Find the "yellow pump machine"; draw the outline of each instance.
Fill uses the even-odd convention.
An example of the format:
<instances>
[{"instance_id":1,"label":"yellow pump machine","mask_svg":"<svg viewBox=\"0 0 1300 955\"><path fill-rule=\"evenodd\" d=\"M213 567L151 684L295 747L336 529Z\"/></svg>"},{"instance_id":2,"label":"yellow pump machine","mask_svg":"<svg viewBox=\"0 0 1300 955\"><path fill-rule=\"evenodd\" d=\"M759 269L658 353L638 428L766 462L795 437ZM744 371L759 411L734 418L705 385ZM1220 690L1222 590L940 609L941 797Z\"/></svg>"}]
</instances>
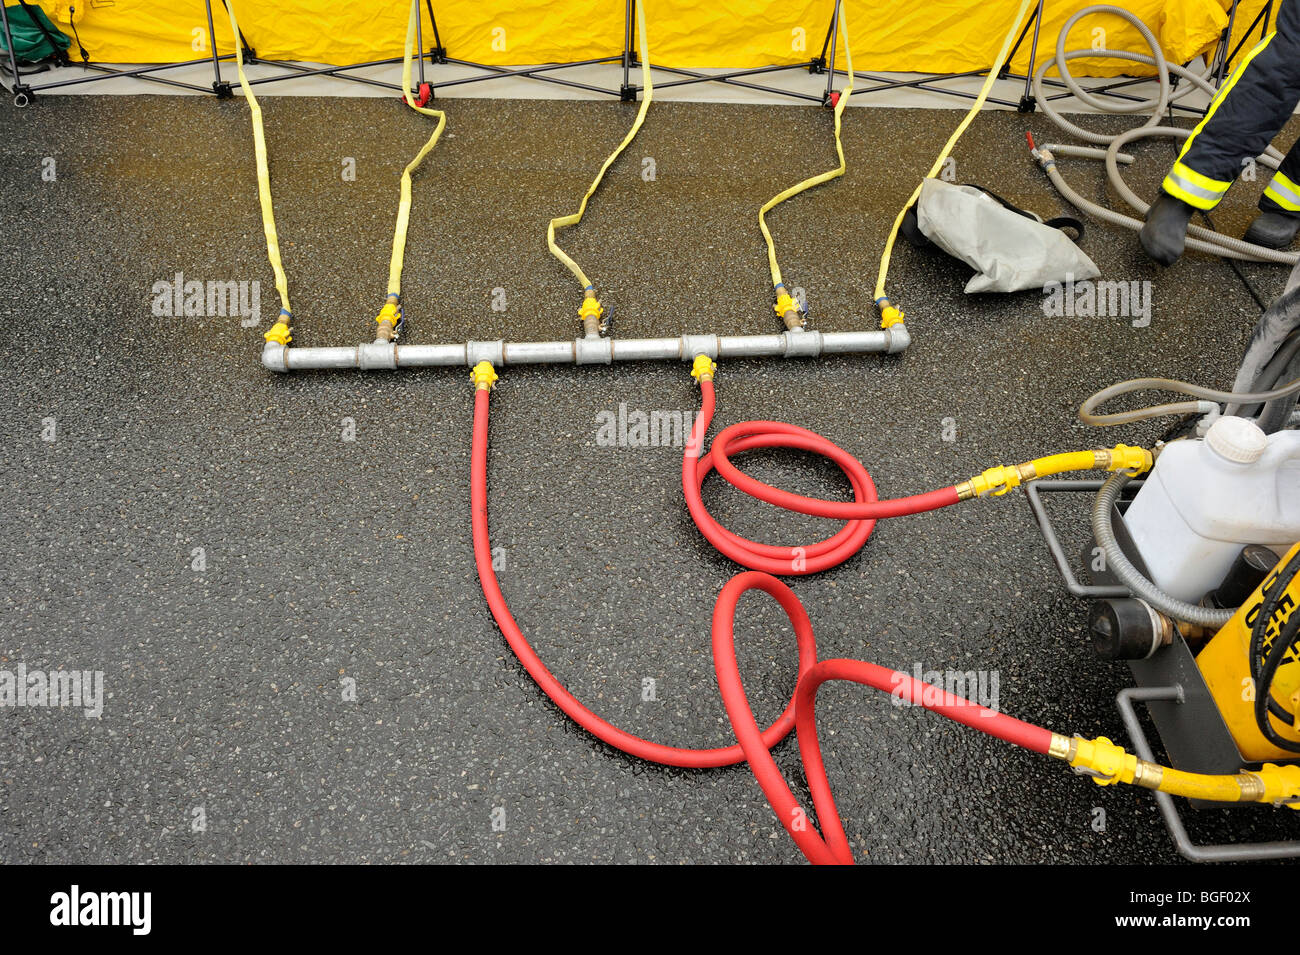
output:
<instances>
[{"instance_id":1,"label":"yellow pump machine","mask_svg":"<svg viewBox=\"0 0 1300 955\"><path fill-rule=\"evenodd\" d=\"M1300 612L1295 612L1300 599L1300 544L1296 544L1198 655L1197 664L1242 756L1251 761L1294 759L1300 754L1300 635Z\"/></svg>"}]
</instances>

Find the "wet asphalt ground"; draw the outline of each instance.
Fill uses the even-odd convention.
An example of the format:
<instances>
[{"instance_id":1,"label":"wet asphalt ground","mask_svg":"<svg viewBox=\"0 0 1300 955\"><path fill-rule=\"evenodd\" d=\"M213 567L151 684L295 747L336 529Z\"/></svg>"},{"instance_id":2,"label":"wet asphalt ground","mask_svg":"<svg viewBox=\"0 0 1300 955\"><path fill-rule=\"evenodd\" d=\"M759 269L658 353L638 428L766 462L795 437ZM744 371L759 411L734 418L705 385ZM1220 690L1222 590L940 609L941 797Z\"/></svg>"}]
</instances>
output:
<instances>
[{"instance_id":1,"label":"wet asphalt ground","mask_svg":"<svg viewBox=\"0 0 1300 955\"><path fill-rule=\"evenodd\" d=\"M746 767L694 772L648 766L600 744L565 720L514 661L485 608L472 566L467 496L472 393L465 370L271 375L258 364L261 336L278 310L260 228L247 109L241 101L145 97L44 99L25 110L0 109L0 515L0 668L103 670L103 717L65 709L0 709L0 860L8 862L799 862ZM1151 316L1046 317L1041 293L966 298L967 269L935 252L898 247L889 282L915 340L903 356L729 362L719 371L717 427L754 417L788 420L823 433L866 462L884 496L921 491L1054 450L1153 441L1166 421L1096 435L1074 417L1086 394L1122 378L1149 373L1227 386L1258 308L1227 264L1195 255L1165 271L1145 261L1133 235L1092 223L1082 245L1109 279L1151 284ZM711 666L708 625L716 592L737 570L694 531L680 497L678 448L605 447L597 434L603 411L692 411L698 399L683 365L505 369L493 400L489 504L503 590L543 659L580 699L620 726L658 741L702 747L732 742ZM1066 733L1124 735L1113 701L1128 669L1094 661L1085 634L1086 606L1066 594L1021 494L881 524L862 554L835 570L791 583L812 616L822 656L855 656L896 668L995 672L1001 710ZM672 104L653 107L643 131L563 245L596 281L621 337L776 331L755 211L779 189L834 164L829 113L819 108ZM1075 779L1062 765L840 683L820 693L819 724L841 815L860 861L1162 863L1178 860L1148 793ZM570 338L581 293L544 246L547 219L570 211L634 114L626 103L450 101L448 133L416 179L404 290L411 343ZM428 121L385 99L265 99L264 110L297 345L354 344L369 334L383 297L399 170L429 132ZM877 258L891 220L961 113L872 109L846 115L847 176L783 206L770 217L784 270L822 330L870 327ZM1024 130L1052 139L1044 117L990 112L977 121L956 151L956 174L1048 217L1066 211L1024 149ZM746 691L764 723L778 712L794 686L793 639L778 608L757 594L743 601L737 628ZM237 315L156 316L154 286L183 280L260 282L260 323L246 328ZM717 517L739 533L788 544L826 535L828 522L771 511L712 481L704 496ZM1250 809L1196 814L1188 825L1198 841L1296 837L1295 815ZM845 493L831 465L775 452L745 462L753 475L809 495ZM1262 183L1240 183L1215 220L1240 235ZM1170 157L1167 143L1144 146L1130 180L1149 195ZM1087 195L1110 202L1099 164L1070 161L1066 177ZM1266 301L1283 288L1284 268L1243 266ZM1083 500L1058 508L1066 532L1084 540ZM776 756L806 801L793 739ZM1118 132L1126 120L1088 118Z\"/></svg>"}]
</instances>

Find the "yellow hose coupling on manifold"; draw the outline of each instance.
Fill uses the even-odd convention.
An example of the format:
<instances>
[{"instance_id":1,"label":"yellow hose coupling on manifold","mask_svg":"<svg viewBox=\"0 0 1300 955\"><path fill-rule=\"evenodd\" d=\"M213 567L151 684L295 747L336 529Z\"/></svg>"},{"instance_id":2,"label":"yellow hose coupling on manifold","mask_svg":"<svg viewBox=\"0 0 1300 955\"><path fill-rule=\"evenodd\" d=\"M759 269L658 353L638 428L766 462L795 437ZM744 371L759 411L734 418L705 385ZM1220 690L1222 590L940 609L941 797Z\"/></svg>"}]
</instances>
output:
<instances>
[{"instance_id":1,"label":"yellow hose coupling on manifold","mask_svg":"<svg viewBox=\"0 0 1300 955\"><path fill-rule=\"evenodd\" d=\"M471 378L475 386L476 391L491 390L499 379L491 362L483 359L473 367L471 374Z\"/></svg>"},{"instance_id":2,"label":"yellow hose coupling on manifold","mask_svg":"<svg viewBox=\"0 0 1300 955\"><path fill-rule=\"evenodd\" d=\"M380 324L387 322L394 327L396 327L401 318L401 309L400 304L393 302L386 302L378 315L376 316L375 321Z\"/></svg>"},{"instance_id":3,"label":"yellow hose coupling on manifold","mask_svg":"<svg viewBox=\"0 0 1300 955\"><path fill-rule=\"evenodd\" d=\"M584 298L583 304L578 311L579 320L584 320L591 317L598 319L603 316L604 311L597 298L593 297Z\"/></svg>"},{"instance_id":4,"label":"yellow hose coupling on manifold","mask_svg":"<svg viewBox=\"0 0 1300 955\"><path fill-rule=\"evenodd\" d=\"M881 314L881 320L880 325L882 329L888 329L895 325L903 323L905 315L903 311L890 303L887 298L881 298L876 302Z\"/></svg>"},{"instance_id":5,"label":"yellow hose coupling on manifold","mask_svg":"<svg viewBox=\"0 0 1300 955\"><path fill-rule=\"evenodd\" d=\"M800 309L794 298L787 292L783 291L778 295L776 303L773 306L774 311L779 317L783 317L789 312L794 312L798 313Z\"/></svg>"},{"instance_id":6,"label":"yellow hose coupling on manifold","mask_svg":"<svg viewBox=\"0 0 1300 955\"><path fill-rule=\"evenodd\" d=\"M292 341L291 328L285 321L277 321L268 331L264 333L264 340L281 344L286 346Z\"/></svg>"},{"instance_id":7,"label":"yellow hose coupling on manifold","mask_svg":"<svg viewBox=\"0 0 1300 955\"><path fill-rule=\"evenodd\" d=\"M696 382L712 381L717 369L716 363L710 359L707 355L701 354L695 357L691 373L692 377L698 381Z\"/></svg>"}]
</instances>

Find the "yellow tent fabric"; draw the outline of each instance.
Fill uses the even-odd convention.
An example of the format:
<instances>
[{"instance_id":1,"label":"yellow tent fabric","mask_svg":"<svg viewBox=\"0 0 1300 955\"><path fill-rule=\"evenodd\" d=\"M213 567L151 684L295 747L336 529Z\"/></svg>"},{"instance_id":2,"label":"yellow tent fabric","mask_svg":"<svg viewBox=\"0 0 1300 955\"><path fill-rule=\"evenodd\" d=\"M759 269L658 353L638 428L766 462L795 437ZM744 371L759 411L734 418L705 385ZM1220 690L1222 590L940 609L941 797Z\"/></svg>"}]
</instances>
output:
<instances>
[{"instance_id":1,"label":"yellow tent fabric","mask_svg":"<svg viewBox=\"0 0 1300 955\"><path fill-rule=\"evenodd\" d=\"M1266 33L1274 27L1277 13L1280 5L1276 0L1272 4L1271 15L1265 24L1263 20L1247 33L1256 17L1265 7L1267 0L1241 0L1238 6L1233 31L1233 35L1229 42L1226 52L1230 52L1244 36L1248 38L1230 64L1230 69L1236 67L1262 37L1260 31L1262 25ZM1231 0L1220 0L1226 12L1231 6ZM1286 2L1295 2L1295 0L1286 0Z\"/></svg>"},{"instance_id":2,"label":"yellow tent fabric","mask_svg":"<svg viewBox=\"0 0 1300 955\"><path fill-rule=\"evenodd\" d=\"M740 68L800 62L820 52L834 5L832 0L645 0L653 61L669 66ZM624 36L624 0L432 0L442 40L452 57L495 65L539 64L619 54ZM855 31L855 66L868 71L958 72L988 67L1016 5L985 0L847 0ZM400 55L408 7L406 0L361 0L344 4L329 0L233 0L247 42L264 58L343 64ZM42 4L57 23L68 24L70 6L75 6L78 32L93 61L109 63L151 63L197 59L211 54L206 12L199 0L47 0ZM1181 62L1215 49L1230 0L1126 0L1125 4L1155 31L1170 58ZM1079 23L1071 37L1071 48L1102 42L1111 49L1143 49L1134 30L1116 17L1093 17ZM1039 56L1050 56L1062 23L1090 0L1050 0L1040 29ZM233 50L229 24L219 0L213 0L217 50L224 54ZM1078 75L1116 75L1126 67L1103 60L1076 60L1071 69ZM1255 8L1237 20L1242 29L1264 0L1243 0L1243 8ZM1028 65L1028 39L1011 65L1018 71ZM426 45L433 45L426 14Z\"/></svg>"},{"instance_id":3,"label":"yellow tent fabric","mask_svg":"<svg viewBox=\"0 0 1300 955\"><path fill-rule=\"evenodd\" d=\"M820 52L833 8L833 0L794 2L787 0L724 0L713 5L695 5L689 0L648 0L647 11L655 61L672 66L745 67L797 62ZM957 72L987 68L995 56L1017 4L955 0L848 0L849 15L855 26L855 64L860 71ZM1182 63L1213 48L1228 20L1221 0L1127 0L1123 5L1150 26L1170 58ZM1141 38L1131 26L1119 18L1098 15L1081 21L1072 32L1067 49L1090 47L1098 41L1111 49L1146 50ZM1053 54L1059 31L1071 14L1099 0L1050 0L1045 6L1038 47L1039 62ZM1086 59L1071 61L1072 74L1107 76L1133 71L1132 64ZM1012 61L1012 70L1022 73L1028 66L1032 32ZM845 66L841 55L836 66Z\"/></svg>"}]
</instances>

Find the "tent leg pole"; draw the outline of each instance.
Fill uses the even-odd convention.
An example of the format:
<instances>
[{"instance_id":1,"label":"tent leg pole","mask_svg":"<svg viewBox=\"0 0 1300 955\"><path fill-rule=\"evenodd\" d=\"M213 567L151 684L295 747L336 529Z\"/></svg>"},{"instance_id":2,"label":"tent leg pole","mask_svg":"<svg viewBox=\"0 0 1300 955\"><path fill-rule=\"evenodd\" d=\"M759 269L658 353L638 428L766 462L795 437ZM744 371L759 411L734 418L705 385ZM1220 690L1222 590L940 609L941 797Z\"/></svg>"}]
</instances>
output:
<instances>
[{"instance_id":1,"label":"tent leg pole","mask_svg":"<svg viewBox=\"0 0 1300 955\"><path fill-rule=\"evenodd\" d=\"M220 59L218 53L211 4L211 0L205 0L205 8L207 20L209 41L212 58L214 77L212 88L218 97L224 97L232 94L228 84L223 81L220 71Z\"/></svg>"},{"instance_id":2,"label":"tent leg pole","mask_svg":"<svg viewBox=\"0 0 1300 955\"><path fill-rule=\"evenodd\" d=\"M636 99L636 90L630 87L630 71L634 54L633 47L635 42L634 31L635 4L638 0L626 0L625 7L625 33L622 58L623 80L620 89L620 100L625 101Z\"/></svg>"},{"instance_id":3,"label":"tent leg pole","mask_svg":"<svg viewBox=\"0 0 1300 955\"><path fill-rule=\"evenodd\" d=\"M834 86L836 62L836 46L841 0L836 0L831 20L829 42L829 59L827 73L828 74L825 103L829 105L831 96L834 91ZM825 55L825 46L822 53Z\"/></svg>"},{"instance_id":4,"label":"tent leg pole","mask_svg":"<svg viewBox=\"0 0 1300 955\"><path fill-rule=\"evenodd\" d=\"M1043 15L1044 0L1039 0L1031 19L1033 26L1033 35L1025 77L1025 85L1020 106L1020 112L1031 112L1034 107L1034 99L1032 93L1032 80L1036 67L1036 55ZM1007 58L1004 69L1009 71L1011 61L1025 35L1023 32L1019 40Z\"/></svg>"},{"instance_id":5,"label":"tent leg pole","mask_svg":"<svg viewBox=\"0 0 1300 955\"><path fill-rule=\"evenodd\" d=\"M416 48L418 51L418 84L423 85L425 81L425 74L424 51L422 35L422 27L423 13L419 8L419 4L418 0L414 0L417 6L416 39Z\"/></svg>"}]
</instances>

